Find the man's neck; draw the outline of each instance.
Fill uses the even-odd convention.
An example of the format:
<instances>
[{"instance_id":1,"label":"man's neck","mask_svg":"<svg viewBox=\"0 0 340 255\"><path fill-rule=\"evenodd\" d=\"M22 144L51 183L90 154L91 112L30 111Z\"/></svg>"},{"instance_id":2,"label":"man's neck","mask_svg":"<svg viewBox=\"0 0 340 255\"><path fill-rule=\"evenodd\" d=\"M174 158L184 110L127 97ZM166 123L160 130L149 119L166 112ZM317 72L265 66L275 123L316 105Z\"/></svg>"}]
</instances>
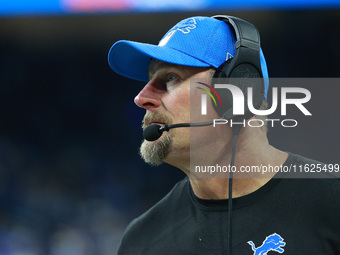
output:
<instances>
[{"instance_id":1,"label":"man's neck","mask_svg":"<svg viewBox=\"0 0 340 255\"><path fill-rule=\"evenodd\" d=\"M247 131L242 134L242 136L237 143L235 162L235 168L239 173L234 173L233 184L233 197L240 197L252 193L267 183L275 174L274 172L270 173L268 172L264 174L263 172L254 173L240 173L239 169L248 167L248 169L253 166L266 166L280 166L288 159L288 154L277 149L269 145L268 141L265 134L258 133L257 135L248 137ZM208 172L205 176L193 174L194 168L193 162L192 161L190 167L191 173L186 172L188 175L194 192L196 196L202 199L224 199L228 198L229 180L229 174L225 172L225 177L220 175L216 178L207 178ZM214 151L214 158L209 164L222 166L231 161L231 149L227 150L220 150L220 155ZM228 147L231 147L229 143Z\"/></svg>"}]
</instances>

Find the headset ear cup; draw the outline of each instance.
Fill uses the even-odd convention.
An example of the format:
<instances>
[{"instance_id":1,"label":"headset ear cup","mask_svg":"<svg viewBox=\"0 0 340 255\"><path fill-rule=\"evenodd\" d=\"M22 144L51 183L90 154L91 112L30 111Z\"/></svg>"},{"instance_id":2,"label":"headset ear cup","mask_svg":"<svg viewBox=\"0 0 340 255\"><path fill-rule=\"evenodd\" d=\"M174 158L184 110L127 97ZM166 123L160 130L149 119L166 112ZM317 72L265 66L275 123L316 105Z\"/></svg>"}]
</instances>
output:
<instances>
[{"instance_id":1,"label":"headset ear cup","mask_svg":"<svg viewBox=\"0 0 340 255\"><path fill-rule=\"evenodd\" d=\"M253 65L249 63L242 63L232 70L229 81L231 84L235 85L242 90L244 97L244 119L248 119L254 116L254 115L249 109L248 103L249 93L248 89L250 89L252 93L251 100L253 105L255 109L259 109L261 105L264 98L264 85L261 72Z\"/></svg>"},{"instance_id":2,"label":"headset ear cup","mask_svg":"<svg viewBox=\"0 0 340 255\"><path fill-rule=\"evenodd\" d=\"M233 98L231 92L228 90L215 88L215 85L214 87L215 89L219 95L221 99L222 105L218 104L214 107L219 116L230 117L225 119L231 119L229 118L233 116L229 116L230 114L232 115L232 108ZM230 58L219 66L216 70L213 77L214 78L213 82L217 80L217 78L221 79L221 81L226 82L228 77L228 67L231 62L232 62L232 58Z\"/></svg>"},{"instance_id":3,"label":"headset ear cup","mask_svg":"<svg viewBox=\"0 0 340 255\"><path fill-rule=\"evenodd\" d=\"M216 70L214 74L213 78L227 78L227 70L228 66L231 62L233 58L231 58L221 64Z\"/></svg>"},{"instance_id":4,"label":"headset ear cup","mask_svg":"<svg viewBox=\"0 0 340 255\"><path fill-rule=\"evenodd\" d=\"M222 117L222 116L226 119L232 119L237 117L233 115L233 96L230 90L224 89L219 89L215 87L216 82L226 84L230 84L234 85L239 88L242 92L244 96L244 118L247 119L251 118L254 114L251 113L248 106L248 88L251 88L252 92L252 103L255 109L259 109L261 105L264 98L264 86L262 76L260 71L253 65L249 63L241 63L232 69L231 70L232 65L228 65L233 61L230 59L223 63L216 71L213 78L218 78L222 80L213 80L215 89L219 95L222 101L222 105L218 104L215 107L216 112Z\"/></svg>"}]
</instances>

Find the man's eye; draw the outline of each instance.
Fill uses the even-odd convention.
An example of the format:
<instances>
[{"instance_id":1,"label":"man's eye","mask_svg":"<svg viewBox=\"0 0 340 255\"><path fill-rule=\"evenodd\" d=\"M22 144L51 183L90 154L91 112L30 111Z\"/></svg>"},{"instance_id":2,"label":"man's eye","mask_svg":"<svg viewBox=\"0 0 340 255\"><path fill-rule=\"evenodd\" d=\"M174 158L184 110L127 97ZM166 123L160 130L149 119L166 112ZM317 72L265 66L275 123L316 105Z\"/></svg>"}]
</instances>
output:
<instances>
[{"instance_id":1,"label":"man's eye","mask_svg":"<svg viewBox=\"0 0 340 255\"><path fill-rule=\"evenodd\" d=\"M178 76L172 73L171 73L167 75L167 81L170 82L175 80L179 77Z\"/></svg>"}]
</instances>

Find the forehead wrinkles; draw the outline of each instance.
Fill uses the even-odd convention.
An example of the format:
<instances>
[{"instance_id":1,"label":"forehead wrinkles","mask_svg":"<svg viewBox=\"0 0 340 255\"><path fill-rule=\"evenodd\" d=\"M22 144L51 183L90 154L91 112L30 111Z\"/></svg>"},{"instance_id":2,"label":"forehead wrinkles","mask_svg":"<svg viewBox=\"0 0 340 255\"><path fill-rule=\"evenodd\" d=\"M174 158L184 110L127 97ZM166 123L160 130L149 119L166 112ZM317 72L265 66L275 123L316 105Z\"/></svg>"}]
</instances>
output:
<instances>
[{"instance_id":1,"label":"forehead wrinkles","mask_svg":"<svg viewBox=\"0 0 340 255\"><path fill-rule=\"evenodd\" d=\"M180 66L173 64L172 64L158 60L154 59L152 59L148 68L148 70L149 78L153 77L153 76L158 70L168 68L175 67L180 68Z\"/></svg>"},{"instance_id":2,"label":"forehead wrinkles","mask_svg":"<svg viewBox=\"0 0 340 255\"><path fill-rule=\"evenodd\" d=\"M148 72L152 73L156 71L158 69L162 67L168 66L172 64L165 62L155 59L151 59L148 69Z\"/></svg>"},{"instance_id":3,"label":"forehead wrinkles","mask_svg":"<svg viewBox=\"0 0 340 255\"><path fill-rule=\"evenodd\" d=\"M161 61L156 59L152 59L149 66L148 70L149 78L151 79L155 73L159 70L168 68L169 69L171 68L176 69L183 75L190 76L196 73L204 71L213 68L211 67L198 67L179 65L173 64Z\"/></svg>"}]
</instances>

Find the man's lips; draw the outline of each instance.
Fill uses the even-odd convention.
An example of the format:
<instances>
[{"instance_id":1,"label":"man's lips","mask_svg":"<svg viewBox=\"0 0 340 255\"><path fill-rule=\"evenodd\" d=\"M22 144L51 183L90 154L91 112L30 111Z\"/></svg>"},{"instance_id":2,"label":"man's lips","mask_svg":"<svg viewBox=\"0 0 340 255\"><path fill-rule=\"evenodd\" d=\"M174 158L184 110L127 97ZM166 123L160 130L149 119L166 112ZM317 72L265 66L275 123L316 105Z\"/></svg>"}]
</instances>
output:
<instances>
[{"instance_id":1,"label":"man's lips","mask_svg":"<svg viewBox=\"0 0 340 255\"><path fill-rule=\"evenodd\" d=\"M163 125L166 123L156 121L151 121L149 124L149 125L154 124Z\"/></svg>"},{"instance_id":2,"label":"man's lips","mask_svg":"<svg viewBox=\"0 0 340 255\"><path fill-rule=\"evenodd\" d=\"M151 122L147 122L143 124L143 129L144 129L149 126L153 124L161 126L163 126L166 124L164 122L154 121L149 121Z\"/></svg>"}]
</instances>

